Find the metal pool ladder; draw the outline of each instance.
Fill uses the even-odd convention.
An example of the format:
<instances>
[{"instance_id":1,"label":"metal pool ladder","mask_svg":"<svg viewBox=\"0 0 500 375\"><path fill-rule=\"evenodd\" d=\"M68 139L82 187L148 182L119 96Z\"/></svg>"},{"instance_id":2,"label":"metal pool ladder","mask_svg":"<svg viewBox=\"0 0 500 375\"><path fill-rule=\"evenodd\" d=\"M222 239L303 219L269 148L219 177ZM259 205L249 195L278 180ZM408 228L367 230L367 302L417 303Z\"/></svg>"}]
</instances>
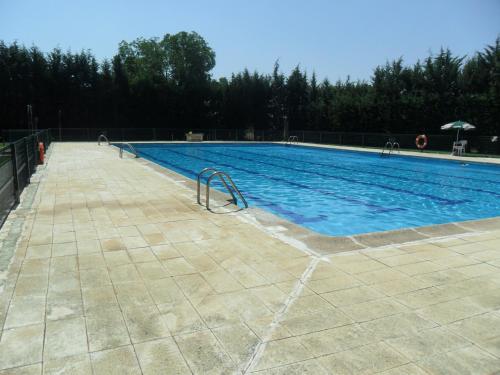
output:
<instances>
[{"instance_id":1,"label":"metal pool ladder","mask_svg":"<svg viewBox=\"0 0 500 375\"><path fill-rule=\"evenodd\" d=\"M134 147L129 143L122 143L123 146L127 146L132 152L135 156L135 158L137 158L139 157L138 153ZM120 146L119 151L120 158L123 158L123 148L125 147L121 147Z\"/></svg>"},{"instance_id":2,"label":"metal pool ladder","mask_svg":"<svg viewBox=\"0 0 500 375\"><path fill-rule=\"evenodd\" d=\"M201 206L201 178L205 173L210 172L214 172L208 177L206 185L206 206L207 210L210 210L209 206L210 198L210 184L212 180L217 176L230 194L231 194L234 204L237 204L237 198L234 193L234 191L238 195L245 206L245 208L248 208L248 204L244 197L240 191L236 186L230 176L226 173L222 171L216 170L215 168L209 167L210 168L205 168L198 174L197 179L197 201Z\"/></svg>"},{"instance_id":3,"label":"metal pool ladder","mask_svg":"<svg viewBox=\"0 0 500 375\"><path fill-rule=\"evenodd\" d=\"M384 155L390 156L394 151L395 147L397 147L397 152L400 153L400 146L398 142L393 141L389 140L390 141L387 141L383 148L382 153L379 155L382 156L386 156ZM388 153L386 155L385 152L387 149Z\"/></svg>"},{"instance_id":4,"label":"metal pool ladder","mask_svg":"<svg viewBox=\"0 0 500 375\"><path fill-rule=\"evenodd\" d=\"M100 134L98 138L97 142L98 140L98 145L102 144L101 143L101 139L103 138L108 144L109 146L110 144L110 143L107 137L103 134L101 134L101 136Z\"/></svg>"},{"instance_id":5,"label":"metal pool ladder","mask_svg":"<svg viewBox=\"0 0 500 375\"><path fill-rule=\"evenodd\" d=\"M286 145L292 145L293 143L297 143L299 142L298 137L299 136L290 136L286 142Z\"/></svg>"}]
</instances>

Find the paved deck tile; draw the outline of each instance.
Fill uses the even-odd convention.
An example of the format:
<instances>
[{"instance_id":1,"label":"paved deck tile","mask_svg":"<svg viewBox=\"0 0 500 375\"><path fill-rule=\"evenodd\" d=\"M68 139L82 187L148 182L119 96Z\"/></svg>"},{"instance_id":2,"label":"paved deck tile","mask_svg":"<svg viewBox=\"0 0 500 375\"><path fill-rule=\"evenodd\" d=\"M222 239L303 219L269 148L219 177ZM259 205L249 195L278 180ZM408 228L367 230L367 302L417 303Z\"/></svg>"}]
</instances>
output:
<instances>
[{"instance_id":1,"label":"paved deck tile","mask_svg":"<svg viewBox=\"0 0 500 375\"><path fill-rule=\"evenodd\" d=\"M500 372L500 231L497 220L489 220L486 228L469 221L462 229L452 226L394 233L390 238L409 242L397 244L367 236L368 249L351 239L328 242L323 238L314 240L329 251L321 257L295 247L274 235L273 229L252 223L252 211L213 214L196 204L195 192L175 174L141 159L119 158L116 148L87 143L53 143L45 167L36 172L37 186L32 205L17 212L24 218L22 235L9 242L15 249L0 292L0 374L134 374L372 374L490 374ZM426 238L439 232L442 238ZM8 235L1 229L0 240Z\"/></svg>"}]
</instances>

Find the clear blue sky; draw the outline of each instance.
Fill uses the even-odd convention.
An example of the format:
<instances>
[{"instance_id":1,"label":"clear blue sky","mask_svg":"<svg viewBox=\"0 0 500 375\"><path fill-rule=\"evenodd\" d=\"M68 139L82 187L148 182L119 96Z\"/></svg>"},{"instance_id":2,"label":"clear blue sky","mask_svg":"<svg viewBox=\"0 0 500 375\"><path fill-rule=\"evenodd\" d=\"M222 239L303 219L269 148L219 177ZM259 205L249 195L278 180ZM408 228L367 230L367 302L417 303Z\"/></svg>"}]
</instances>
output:
<instances>
[{"instance_id":1,"label":"clear blue sky","mask_svg":"<svg viewBox=\"0 0 500 375\"><path fill-rule=\"evenodd\" d=\"M0 0L0 38L7 42L17 41L29 46L35 44L45 51L57 46L74 51L89 48L100 59L112 57L116 52L118 43L122 40L130 41L138 37L150 37L183 31L195 31L202 35L216 52L216 66L213 72L214 77L227 76L244 68L267 73L271 72L274 61L279 58L283 71L288 72L297 64L311 73L314 69L320 79L327 77L332 81L349 76L353 79L369 79L375 66L401 56L409 64L446 46L458 55L470 55L492 43L500 33L500 0L311 0L245 0L179 0L175 1L159 0L88 0L84 1L66 0Z\"/></svg>"}]
</instances>

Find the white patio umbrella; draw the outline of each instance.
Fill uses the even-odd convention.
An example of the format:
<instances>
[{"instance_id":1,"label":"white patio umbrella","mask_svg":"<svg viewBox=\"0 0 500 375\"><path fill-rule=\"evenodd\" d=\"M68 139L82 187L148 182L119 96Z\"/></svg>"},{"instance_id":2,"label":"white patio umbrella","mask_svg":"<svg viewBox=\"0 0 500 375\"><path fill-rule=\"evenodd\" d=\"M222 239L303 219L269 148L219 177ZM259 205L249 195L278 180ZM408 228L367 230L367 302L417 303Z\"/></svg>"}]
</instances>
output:
<instances>
[{"instance_id":1,"label":"white patio umbrella","mask_svg":"<svg viewBox=\"0 0 500 375\"><path fill-rule=\"evenodd\" d=\"M475 126L463 121L455 121L441 126L441 130L457 129L457 141L458 143L460 129L461 130L468 131L468 130L472 130L476 128Z\"/></svg>"}]
</instances>

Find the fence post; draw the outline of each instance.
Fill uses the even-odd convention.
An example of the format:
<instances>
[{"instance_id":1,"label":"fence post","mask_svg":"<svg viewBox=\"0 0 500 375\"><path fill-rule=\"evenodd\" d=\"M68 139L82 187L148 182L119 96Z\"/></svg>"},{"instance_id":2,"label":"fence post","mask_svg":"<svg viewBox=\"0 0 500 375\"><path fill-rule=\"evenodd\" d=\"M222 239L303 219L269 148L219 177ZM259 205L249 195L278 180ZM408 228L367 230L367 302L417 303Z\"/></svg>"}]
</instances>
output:
<instances>
[{"instance_id":1,"label":"fence post","mask_svg":"<svg viewBox=\"0 0 500 375\"><path fill-rule=\"evenodd\" d=\"M33 144L33 152L34 158L33 169L35 169L37 164L38 164L39 159L38 142L38 133L37 135L34 139Z\"/></svg>"},{"instance_id":2,"label":"fence post","mask_svg":"<svg viewBox=\"0 0 500 375\"><path fill-rule=\"evenodd\" d=\"M28 184L30 179L31 173L31 171L29 159L28 142L27 140L28 138L27 136L24 140L25 146L26 165L26 166L28 170L27 177L27 182Z\"/></svg>"},{"instance_id":3,"label":"fence post","mask_svg":"<svg viewBox=\"0 0 500 375\"><path fill-rule=\"evenodd\" d=\"M322 143L322 133L320 130L319 135L319 143Z\"/></svg>"},{"instance_id":4,"label":"fence post","mask_svg":"<svg viewBox=\"0 0 500 375\"><path fill-rule=\"evenodd\" d=\"M13 142L10 146L13 173L14 191L14 195L16 204L19 204L20 200L19 185L18 174L17 161L17 157L15 145Z\"/></svg>"},{"instance_id":5,"label":"fence post","mask_svg":"<svg viewBox=\"0 0 500 375\"><path fill-rule=\"evenodd\" d=\"M365 147L365 135L366 134L362 133L362 143L361 141L363 147L364 145Z\"/></svg>"},{"instance_id":6,"label":"fence post","mask_svg":"<svg viewBox=\"0 0 500 375\"><path fill-rule=\"evenodd\" d=\"M153 137L153 141L154 139L156 142L157 137L156 139L156 128L152 128Z\"/></svg>"}]
</instances>

